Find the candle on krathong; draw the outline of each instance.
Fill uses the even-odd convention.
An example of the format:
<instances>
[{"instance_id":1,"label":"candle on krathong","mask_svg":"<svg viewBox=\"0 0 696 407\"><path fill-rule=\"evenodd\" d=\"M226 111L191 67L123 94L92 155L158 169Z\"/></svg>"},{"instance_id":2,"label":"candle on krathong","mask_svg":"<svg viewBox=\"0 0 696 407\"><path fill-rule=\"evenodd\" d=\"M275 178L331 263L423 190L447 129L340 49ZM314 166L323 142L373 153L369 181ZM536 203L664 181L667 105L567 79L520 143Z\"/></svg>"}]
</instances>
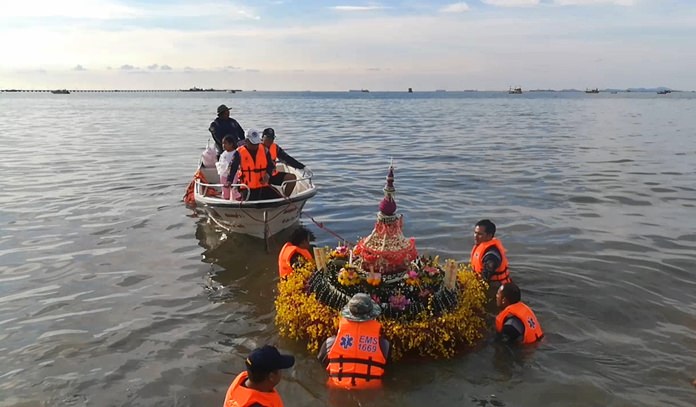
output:
<instances>
[{"instance_id":1,"label":"candle on krathong","mask_svg":"<svg viewBox=\"0 0 696 407\"><path fill-rule=\"evenodd\" d=\"M349 264L352 265L353 261L353 252L352 248L349 252Z\"/></svg>"}]
</instances>

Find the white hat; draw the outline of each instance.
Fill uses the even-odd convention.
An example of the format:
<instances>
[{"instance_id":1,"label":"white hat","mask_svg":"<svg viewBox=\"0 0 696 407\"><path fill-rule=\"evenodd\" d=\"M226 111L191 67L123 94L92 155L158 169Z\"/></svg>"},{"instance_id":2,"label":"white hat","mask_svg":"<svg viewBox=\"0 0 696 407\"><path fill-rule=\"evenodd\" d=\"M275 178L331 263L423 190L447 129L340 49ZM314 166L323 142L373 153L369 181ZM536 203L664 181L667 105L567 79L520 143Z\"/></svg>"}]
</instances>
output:
<instances>
[{"instance_id":1,"label":"white hat","mask_svg":"<svg viewBox=\"0 0 696 407\"><path fill-rule=\"evenodd\" d=\"M251 128L247 130L246 134L246 138L250 144L261 144L262 142L262 138L260 132L256 129Z\"/></svg>"}]
</instances>

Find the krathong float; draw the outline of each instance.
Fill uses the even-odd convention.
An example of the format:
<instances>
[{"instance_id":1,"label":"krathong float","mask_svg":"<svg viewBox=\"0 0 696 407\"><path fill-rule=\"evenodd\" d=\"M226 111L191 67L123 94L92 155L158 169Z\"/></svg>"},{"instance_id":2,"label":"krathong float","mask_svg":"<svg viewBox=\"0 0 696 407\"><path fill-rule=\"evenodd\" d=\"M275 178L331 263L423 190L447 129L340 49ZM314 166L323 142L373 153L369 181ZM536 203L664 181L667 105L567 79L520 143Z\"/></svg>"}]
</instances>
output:
<instances>
[{"instance_id":1,"label":"krathong float","mask_svg":"<svg viewBox=\"0 0 696 407\"><path fill-rule=\"evenodd\" d=\"M292 274L279 282L276 303L276 323L282 336L307 342L308 351L316 353L325 339L337 332L340 311L355 293L368 293L383 310L380 319L384 334L392 343L392 358L395 360L407 355L417 355L438 358L451 358L460 348L472 345L481 338L484 331L483 314L487 285L472 272L468 265L458 264L453 260L442 261L437 257L418 255L414 238L406 238L403 234L403 216L396 213L393 165L389 167L384 199L380 203L374 230L353 247L343 243L334 249L314 249L314 261L296 265Z\"/></svg>"}]
</instances>

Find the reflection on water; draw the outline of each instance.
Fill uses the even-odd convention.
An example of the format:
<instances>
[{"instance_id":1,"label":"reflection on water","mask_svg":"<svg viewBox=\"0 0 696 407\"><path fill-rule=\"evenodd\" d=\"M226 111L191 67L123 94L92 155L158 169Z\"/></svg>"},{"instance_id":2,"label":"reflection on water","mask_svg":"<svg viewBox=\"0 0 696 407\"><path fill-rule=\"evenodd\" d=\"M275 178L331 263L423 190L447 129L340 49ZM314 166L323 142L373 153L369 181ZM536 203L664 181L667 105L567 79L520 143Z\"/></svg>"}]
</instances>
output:
<instances>
[{"instance_id":1,"label":"reflection on water","mask_svg":"<svg viewBox=\"0 0 696 407\"><path fill-rule=\"evenodd\" d=\"M696 182L696 98L689 93L662 98L649 95L528 94L513 99L505 94L418 94L266 93L244 94L75 94L61 100L38 94L0 95L1 168L0 192L0 406L55 405L219 405L248 351L261 344L274 343L298 357L279 388L289 406L359 405L624 406L693 406L696 357L696 281L694 277ZM273 321L278 252L288 235L277 235L267 253L262 240L220 232L182 205L181 197L208 137L207 126L221 102L233 106L236 117L245 127L274 126L280 146L313 169L321 193L307 204L304 212L353 242L372 228L389 160L396 161L397 204L405 217L405 234L416 237L420 252L466 260L472 243L471 230L477 219L492 218L509 252L511 273L545 328L546 339L534 349L512 349L487 341L449 361L405 360L393 365L378 401L354 395L330 395L325 388L325 372L303 344L279 338ZM336 238L310 224L320 245L335 246ZM39 104L43 114L28 127L23 118ZM46 145L38 149L35 135L41 134Z\"/></svg>"}]
</instances>

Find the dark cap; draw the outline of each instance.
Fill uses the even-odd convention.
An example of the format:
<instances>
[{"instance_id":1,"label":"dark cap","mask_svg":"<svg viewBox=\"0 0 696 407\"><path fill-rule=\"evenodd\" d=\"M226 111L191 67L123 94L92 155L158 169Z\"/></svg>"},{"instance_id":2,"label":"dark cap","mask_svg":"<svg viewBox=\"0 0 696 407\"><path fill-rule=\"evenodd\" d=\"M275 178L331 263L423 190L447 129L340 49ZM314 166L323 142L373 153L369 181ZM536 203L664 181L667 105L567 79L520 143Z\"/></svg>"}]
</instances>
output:
<instances>
[{"instance_id":1,"label":"dark cap","mask_svg":"<svg viewBox=\"0 0 696 407\"><path fill-rule=\"evenodd\" d=\"M275 137L275 133L273 128L267 128L263 130L263 136L267 136L274 139Z\"/></svg>"},{"instance_id":2,"label":"dark cap","mask_svg":"<svg viewBox=\"0 0 696 407\"><path fill-rule=\"evenodd\" d=\"M226 111L228 111L231 109L226 106L226 105L223 104L219 106L218 105L217 112L218 115Z\"/></svg>"},{"instance_id":3,"label":"dark cap","mask_svg":"<svg viewBox=\"0 0 696 407\"><path fill-rule=\"evenodd\" d=\"M252 371L258 373L270 372L282 369L293 367L295 360L294 356L280 354L276 347L270 345L266 345L252 351L246 359L246 367L248 371Z\"/></svg>"}]
</instances>

